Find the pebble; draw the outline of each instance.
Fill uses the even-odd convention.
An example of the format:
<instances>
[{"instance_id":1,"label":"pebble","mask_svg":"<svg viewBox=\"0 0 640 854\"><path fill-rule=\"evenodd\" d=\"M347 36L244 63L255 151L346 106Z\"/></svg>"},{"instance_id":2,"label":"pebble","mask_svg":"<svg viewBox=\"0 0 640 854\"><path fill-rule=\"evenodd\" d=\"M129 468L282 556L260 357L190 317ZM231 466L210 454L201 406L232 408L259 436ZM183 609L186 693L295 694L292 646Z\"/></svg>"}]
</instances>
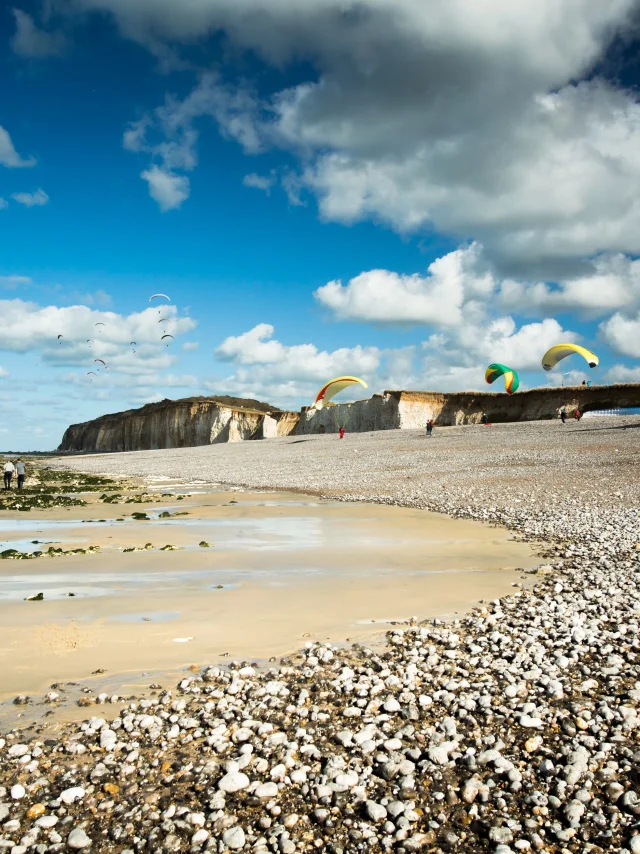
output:
<instances>
[{"instance_id":1,"label":"pebble","mask_svg":"<svg viewBox=\"0 0 640 854\"><path fill-rule=\"evenodd\" d=\"M89 837L83 829L77 828L72 830L67 839L67 846L73 850L82 850L90 847L92 843Z\"/></svg>"},{"instance_id":2,"label":"pebble","mask_svg":"<svg viewBox=\"0 0 640 854\"><path fill-rule=\"evenodd\" d=\"M239 850L245 847L246 839L244 829L238 826L234 826L223 832L222 837L223 844L232 850Z\"/></svg>"}]
</instances>

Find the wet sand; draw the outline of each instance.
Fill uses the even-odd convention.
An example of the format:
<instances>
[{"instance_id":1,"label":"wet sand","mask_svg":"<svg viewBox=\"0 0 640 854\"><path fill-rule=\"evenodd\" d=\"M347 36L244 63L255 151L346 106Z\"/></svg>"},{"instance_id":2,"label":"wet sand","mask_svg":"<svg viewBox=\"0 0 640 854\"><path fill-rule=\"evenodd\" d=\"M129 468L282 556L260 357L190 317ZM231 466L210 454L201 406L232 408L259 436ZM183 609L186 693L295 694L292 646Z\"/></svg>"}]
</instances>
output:
<instances>
[{"instance_id":1,"label":"wet sand","mask_svg":"<svg viewBox=\"0 0 640 854\"><path fill-rule=\"evenodd\" d=\"M481 600L497 598L522 581L521 570L539 562L530 545L516 541L509 532L478 523L407 508L347 504L284 493L200 492L180 501L129 506L94 503L81 507L4 514L0 522L1 548L43 549L42 541L66 548L99 544L100 554L0 562L0 697L6 700L18 693L43 694L52 682L85 679L98 669L107 671L111 693L143 672L166 673L196 663L209 663L229 658L261 660L294 652L308 640L369 640L394 621L452 615ZM115 520L133 512L147 512L152 521ZM124 553L123 548L142 547L150 542L154 549ZM31 603L24 598L43 591L45 600ZM164 511L189 515L157 518ZM176 551L158 550L169 543ZM212 548L198 546L204 539Z\"/></svg>"}]
</instances>

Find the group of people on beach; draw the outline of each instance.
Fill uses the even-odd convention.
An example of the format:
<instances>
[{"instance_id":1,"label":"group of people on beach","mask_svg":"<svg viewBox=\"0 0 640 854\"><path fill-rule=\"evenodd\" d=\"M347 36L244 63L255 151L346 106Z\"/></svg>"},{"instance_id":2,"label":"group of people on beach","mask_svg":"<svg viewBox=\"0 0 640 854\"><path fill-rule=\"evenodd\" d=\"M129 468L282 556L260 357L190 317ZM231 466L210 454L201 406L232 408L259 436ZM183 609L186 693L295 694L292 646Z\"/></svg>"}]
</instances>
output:
<instances>
[{"instance_id":1,"label":"group of people on beach","mask_svg":"<svg viewBox=\"0 0 640 854\"><path fill-rule=\"evenodd\" d=\"M563 424L566 423L567 417L567 412L565 407L563 406L560 411L560 417ZM576 421L578 421L582 418L582 413L580 409L576 408L574 415Z\"/></svg>"},{"instance_id":2,"label":"group of people on beach","mask_svg":"<svg viewBox=\"0 0 640 854\"><path fill-rule=\"evenodd\" d=\"M11 489L11 482L14 474L17 475L17 484L19 489L22 489L24 484L26 473L25 463L19 458L14 462L8 459L4 465L4 489Z\"/></svg>"}]
</instances>

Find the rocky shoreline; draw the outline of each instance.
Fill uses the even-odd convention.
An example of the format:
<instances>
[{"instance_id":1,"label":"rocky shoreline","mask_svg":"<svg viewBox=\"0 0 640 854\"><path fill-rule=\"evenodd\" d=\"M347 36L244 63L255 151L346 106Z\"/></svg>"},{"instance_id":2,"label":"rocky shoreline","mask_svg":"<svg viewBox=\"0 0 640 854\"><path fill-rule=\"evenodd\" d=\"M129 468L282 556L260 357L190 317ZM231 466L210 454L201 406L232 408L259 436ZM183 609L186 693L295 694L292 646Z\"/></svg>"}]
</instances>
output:
<instances>
[{"instance_id":1,"label":"rocky shoreline","mask_svg":"<svg viewBox=\"0 0 640 854\"><path fill-rule=\"evenodd\" d=\"M538 571L535 587L484 605L453 623L418 625L389 632L384 650L310 644L298 655L263 673L246 661L208 668L184 678L176 688L131 704L111 722L97 716L48 734L46 729L16 730L0 738L0 849L15 853L78 850L128 852L232 851L267 852L496 852L640 852L639 639L638 634L640 534L635 430L615 434L615 444L587 434L579 446L557 436L545 455L529 425L509 432L511 447L498 451L506 434L483 434L484 449L496 455L479 459L472 446L479 434L456 433L430 451L432 485L449 470L448 488L426 492L406 488L406 478L424 463L405 469L404 487L376 493L346 487L353 479L347 471L342 498L413 504L502 525L545 545L548 563ZM397 476L398 447L378 473L385 484ZM133 474L138 462L130 459L121 474ZM367 453L381 455L373 441ZM467 463L476 454L476 471ZM98 471L109 470L100 457Z\"/></svg>"}]
</instances>

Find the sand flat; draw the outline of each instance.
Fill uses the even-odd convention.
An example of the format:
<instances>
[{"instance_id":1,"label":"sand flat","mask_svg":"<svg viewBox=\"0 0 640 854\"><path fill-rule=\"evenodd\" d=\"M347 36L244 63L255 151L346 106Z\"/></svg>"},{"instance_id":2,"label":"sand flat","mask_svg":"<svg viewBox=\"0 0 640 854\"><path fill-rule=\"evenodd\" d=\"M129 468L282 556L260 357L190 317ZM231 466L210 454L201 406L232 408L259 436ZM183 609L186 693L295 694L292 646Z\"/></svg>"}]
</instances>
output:
<instances>
[{"instance_id":1,"label":"sand flat","mask_svg":"<svg viewBox=\"0 0 640 854\"><path fill-rule=\"evenodd\" d=\"M85 507L3 515L0 533L4 549L11 546L12 539L54 541L62 546L101 545L100 554L0 562L0 696L43 692L52 681L84 678L97 669L124 674L140 670L168 671L192 663L232 658L263 659L296 651L307 639L340 641L369 639L389 627L387 622L454 614L482 599L498 598L523 578L516 570L539 562L531 546L515 540L509 531L416 509L324 501L291 493L203 492L166 505L169 510L189 515L158 519L165 505L89 505ZM133 512L148 512L153 521L114 521ZM151 542L153 550L126 553L121 549ZM26 602L24 597L43 591L44 602ZM159 551L166 543L177 547L177 551ZM200 548L199 541L206 540L213 548Z\"/></svg>"}]
</instances>

